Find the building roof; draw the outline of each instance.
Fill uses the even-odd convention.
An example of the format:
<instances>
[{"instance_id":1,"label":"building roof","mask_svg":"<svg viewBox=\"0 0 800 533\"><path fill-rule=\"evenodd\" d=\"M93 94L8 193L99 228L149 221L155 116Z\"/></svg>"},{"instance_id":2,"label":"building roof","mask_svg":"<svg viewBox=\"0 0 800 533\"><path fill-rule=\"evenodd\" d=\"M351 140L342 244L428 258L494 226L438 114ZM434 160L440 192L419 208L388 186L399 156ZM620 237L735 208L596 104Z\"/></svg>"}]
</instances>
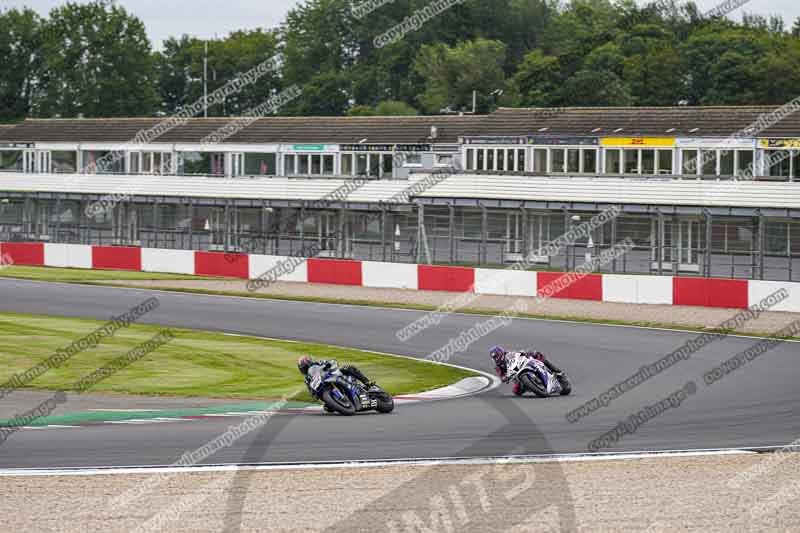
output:
<instances>
[{"instance_id":1,"label":"building roof","mask_svg":"<svg viewBox=\"0 0 800 533\"><path fill-rule=\"evenodd\" d=\"M314 143L355 144L364 139L370 144L457 143L459 137L467 135L478 129L477 124L481 118L477 116L426 116L422 117L272 117L258 119L223 142L235 144ZM11 142L115 142L124 143L136 138L137 133L149 130L165 120L156 118L128 119L31 119L18 125L5 135ZM163 143L199 143L203 138L236 120L229 118L192 119L164 133L152 142ZM436 139L430 139L432 125L438 130Z\"/></svg>"},{"instance_id":2,"label":"building roof","mask_svg":"<svg viewBox=\"0 0 800 533\"><path fill-rule=\"evenodd\" d=\"M334 204L370 204L382 201L388 202L393 198L392 205L406 203L404 192L425 176L421 174L410 180L370 180L360 183L354 180L334 179L247 178L233 179L194 176L190 181L181 176L114 175L82 174L28 174L16 172L0 173L0 193L42 193L99 196L118 195L147 198L158 197L189 198L213 200L224 199L282 202L310 202L331 200ZM349 183L351 188L344 188L345 183Z\"/></svg>"},{"instance_id":3,"label":"building roof","mask_svg":"<svg viewBox=\"0 0 800 533\"><path fill-rule=\"evenodd\" d=\"M761 115L769 114L776 110L778 106L750 106L746 107L657 107L623 108L618 107L600 108L501 108L482 120L481 136L518 136L522 135L620 137L654 136L659 137L726 137L746 129L756 123ZM752 130L750 137L800 137L800 112L788 116L773 126L762 131Z\"/></svg>"},{"instance_id":4,"label":"building roof","mask_svg":"<svg viewBox=\"0 0 800 533\"><path fill-rule=\"evenodd\" d=\"M6 133L10 132L11 129L15 127L15 125L11 124L0 124L0 141L4 141L6 136Z\"/></svg>"},{"instance_id":5,"label":"building roof","mask_svg":"<svg viewBox=\"0 0 800 533\"><path fill-rule=\"evenodd\" d=\"M624 178L540 177L496 175L457 174L431 180L429 174L415 174L412 180L373 180L353 188L345 195L336 195L347 181L340 179L298 179L276 178L232 179L198 177L190 180L180 176L104 175L75 175L2 173L0 177L0 194L40 193L100 197L110 194L130 195L149 202L155 197L166 197L184 201L189 198L216 202L225 199L262 203L316 201L337 197L337 204L375 204L382 201L389 205L398 205L395 199L407 197L402 192L417 191L412 197L422 203L447 205L453 203L461 205L516 208L515 202L540 203L542 208L559 209L570 204L575 209L606 204L690 209L719 208L761 210L768 215L782 209L780 216L800 217L800 188L793 183L714 181L697 180Z\"/></svg>"},{"instance_id":6,"label":"building roof","mask_svg":"<svg viewBox=\"0 0 800 533\"><path fill-rule=\"evenodd\" d=\"M594 204L631 204L653 206L703 206L710 207L783 209L800 210L800 189L795 183L719 180L685 180L669 178L599 178L577 177L540 177L496 175L456 174L424 191L417 197L433 201L425 203L448 203L455 200L470 200L473 205L486 202L502 204L509 201L542 202L556 203L563 202Z\"/></svg>"},{"instance_id":7,"label":"building roof","mask_svg":"<svg viewBox=\"0 0 800 533\"><path fill-rule=\"evenodd\" d=\"M223 142L235 144L315 143L354 144L366 139L367 144L457 143L460 137L503 136L513 137L531 135L544 136L635 137L645 136L668 137L727 137L754 125L760 117L776 110L778 106L748 106L742 107L543 108L501 108L490 115L391 117L269 117L258 119ZM32 119L7 129L0 129L2 140L21 143L40 142L96 142L125 143L135 138L137 133L147 130L169 119L151 118L125 119ZM197 144L205 137L236 119L228 118L192 119L164 133L153 142ZM793 113L771 127L751 130L751 137L800 137L800 113ZM432 125L437 128L437 139L430 139Z\"/></svg>"}]
</instances>

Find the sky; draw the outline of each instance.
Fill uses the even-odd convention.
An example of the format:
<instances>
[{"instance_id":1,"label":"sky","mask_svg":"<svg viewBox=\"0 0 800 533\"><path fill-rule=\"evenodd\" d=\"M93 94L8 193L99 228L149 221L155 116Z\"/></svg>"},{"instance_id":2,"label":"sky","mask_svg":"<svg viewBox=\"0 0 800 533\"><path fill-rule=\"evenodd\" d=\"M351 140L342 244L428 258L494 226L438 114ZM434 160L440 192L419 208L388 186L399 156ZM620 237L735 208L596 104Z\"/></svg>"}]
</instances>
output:
<instances>
[{"instance_id":1,"label":"sky","mask_svg":"<svg viewBox=\"0 0 800 533\"><path fill-rule=\"evenodd\" d=\"M179 36L185 33L202 38L221 37L234 30L276 26L282 22L289 9L300 2L296 0L116 0L121 5L144 21L150 37L156 48L160 48L160 42L171 36ZM751 0L730 14L732 18L739 19L742 12L762 14L781 14L789 28L800 15L800 0ZM27 6L45 15L54 6L63 4L65 0L0 0L0 8ZM702 11L707 11L719 5L724 0L695 0ZM653 0L636 0L643 5Z\"/></svg>"}]
</instances>

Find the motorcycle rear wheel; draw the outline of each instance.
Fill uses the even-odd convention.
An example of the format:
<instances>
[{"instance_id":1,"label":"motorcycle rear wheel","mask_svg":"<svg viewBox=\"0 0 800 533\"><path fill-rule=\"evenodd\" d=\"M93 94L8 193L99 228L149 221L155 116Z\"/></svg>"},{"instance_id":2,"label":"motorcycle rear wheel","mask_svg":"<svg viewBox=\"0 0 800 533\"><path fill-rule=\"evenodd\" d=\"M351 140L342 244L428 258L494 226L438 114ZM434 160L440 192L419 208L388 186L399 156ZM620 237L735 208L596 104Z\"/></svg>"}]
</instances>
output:
<instances>
[{"instance_id":1,"label":"motorcycle rear wheel","mask_svg":"<svg viewBox=\"0 0 800 533\"><path fill-rule=\"evenodd\" d=\"M332 410L344 416L351 416L356 414L356 409L351 403L345 404L338 401L331 393L331 389L328 389L322 392L321 397L324 403Z\"/></svg>"},{"instance_id":2,"label":"motorcycle rear wheel","mask_svg":"<svg viewBox=\"0 0 800 533\"><path fill-rule=\"evenodd\" d=\"M545 398L549 396L545 390L539 385L538 379L533 379L530 373L523 373L519 378L520 382L529 390L539 397Z\"/></svg>"}]
</instances>

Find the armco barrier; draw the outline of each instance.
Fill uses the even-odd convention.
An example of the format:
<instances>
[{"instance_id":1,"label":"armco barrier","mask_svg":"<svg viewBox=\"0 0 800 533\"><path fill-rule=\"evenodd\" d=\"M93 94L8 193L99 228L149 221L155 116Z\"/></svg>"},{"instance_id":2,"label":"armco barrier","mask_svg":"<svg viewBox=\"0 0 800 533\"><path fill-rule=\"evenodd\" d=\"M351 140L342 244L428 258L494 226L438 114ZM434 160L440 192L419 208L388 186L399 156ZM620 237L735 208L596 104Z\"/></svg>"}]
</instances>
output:
<instances>
[{"instance_id":1,"label":"armco barrier","mask_svg":"<svg viewBox=\"0 0 800 533\"><path fill-rule=\"evenodd\" d=\"M583 300L602 301L603 297L603 276L598 274L590 274L585 276L581 277L552 293L552 298L563 299L574 299ZM543 289L548 286L559 286L558 280L564 276L565 273L541 272L537 275L539 296L543 294Z\"/></svg>"},{"instance_id":2,"label":"armco barrier","mask_svg":"<svg viewBox=\"0 0 800 533\"><path fill-rule=\"evenodd\" d=\"M746 308L748 304L748 280L736 280L705 278L673 278L673 305L732 308Z\"/></svg>"},{"instance_id":3,"label":"armco barrier","mask_svg":"<svg viewBox=\"0 0 800 533\"><path fill-rule=\"evenodd\" d=\"M307 262L308 266L308 283L317 283L362 286L363 279L360 261L342 260L327 260L310 258Z\"/></svg>"},{"instance_id":4,"label":"armco barrier","mask_svg":"<svg viewBox=\"0 0 800 533\"><path fill-rule=\"evenodd\" d=\"M187 250L167 250L147 248L142 248L141 253L142 271L149 272L157 272L179 274L195 274L195 252Z\"/></svg>"},{"instance_id":5,"label":"armco barrier","mask_svg":"<svg viewBox=\"0 0 800 533\"><path fill-rule=\"evenodd\" d=\"M92 246L92 268L97 269L107 269L120 270L141 271L141 248L135 247L118 247Z\"/></svg>"},{"instance_id":6,"label":"armco barrier","mask_svg":"<svg viewBox=\"0 0 800 533\"><path fill-rule=\"evenodd\" d=\"M475 270L475 292L479 294L513 296L528 296L533 297L537 295L537 273L535 272L489 269L483 269L479 268Z\"/></svg>"},{"instance_id":7,"label":"armco barrier","mask_svg":"<svg viewBox=\"0 0 800 533\"><path fill-rule=\"evenodd\" d=\"M41 243L0 243L0 254L5 254L17 265L107 269L158 272L247 279L254 279L282 264L280 281L305 282L383 288L459 292L474 292L478 294L516 296L536 296L545 287L562 277L563 273L541 272L523 272L504 269L490 269L340 260L291 258L287 257L141 248ZM783 288L790 296L773 307L774 311L800 312L800 283L767 281L602 274L591 274L575 281L552 296L557 298L639 304L679 305L728 308L744 308Z\"/></svg>"},{"instance_id":8,"label":"armco barrier","mask_svg":"<svg viewBox=\"0 0 800 533\"><path fill-rule=\"evenodd\" d=\"M660 304L671 305L673 301L673 278L669 276L639 276L604 274L602 278L602 285L603 291L602 300L608 302L644 304Z\"/></svg>"},{"instance_id":9,"label":"armco barrier","mask_svg":"<svg viewBox=\"0 0 800 533\"><path fill-rule=\"evenodd\" d=\"M15 265L36 266L45 266L45 262L44 243L3 243L0 252L10 258Z\"/></svg>"},{"instance_id":10,"label":"armco barrier","mask_svg":"<svg viewBox=\"0 0 800 533\"><path fill-rule=\"evenodd\" d=\"M298 282L308 282L308 267L307 262L301 258L295 257L260 255L249 255L249 279L261 279L267 282L277 281Z\"/></svg>"},{"instance_id":11,"label":"armco barrier","mask_svg":"<svg viewBox=\"0 0 800 533\"><path fill-rule=\"evenodd\" d=\"M249 275L249 262L247 254L230 254L214 252L201 252L197 251L194 256L195 274L203 276L215 276L248 279Z\"/></svg>"},{"instance_id":12,"label":"armco barrier","mask_svg":"<svg viewBox=\"0 0 800 533\"><path fill-rule=\"evenodd\" d=\"M58 267L88 269L92 269L92 246L88 245L64 244L58 244L46 243L44 248L45 254L45 265Z\"/></svg>"},{"instance_id":13,"label":"armco barrier","mask_svg":"<svg viewBox=\"0 0 800 533\"><path fill-rule=\"evenodd\" d=\"M378 288L391 288L417 290L419 289L417 265L411 264L392 263L372 262L366 261L362 263L362 282L364 286Z\"/></svg>"},{"instance_id":14,"label":"armco barrier","mask_svg":"<svg viewBox=\"0 0 800 533\"><path fill-rule=\"evenodd\" d=\"M475 269L469 268L440 266L418 265L418 282L419 290L461 292L472 292L475 281Z\"/></svg>"}]
</instances>

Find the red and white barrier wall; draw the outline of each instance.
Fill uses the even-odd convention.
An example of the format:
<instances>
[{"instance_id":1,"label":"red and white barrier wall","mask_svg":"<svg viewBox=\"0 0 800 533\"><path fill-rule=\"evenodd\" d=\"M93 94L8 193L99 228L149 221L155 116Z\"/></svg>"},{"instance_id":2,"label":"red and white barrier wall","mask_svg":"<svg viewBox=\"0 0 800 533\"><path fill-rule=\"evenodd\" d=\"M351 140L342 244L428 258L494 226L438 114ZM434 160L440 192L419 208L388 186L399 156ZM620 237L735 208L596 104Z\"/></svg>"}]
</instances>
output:
<instances>
[{"instance_id":1,"label":"red and white barrier wall","mask_svg":"<svg viewBox=\"0 0 800 533\"><path fill-rule=\"evenodd\" d=\"M800 283L639 275L592 274L568 284L558 284L561 273L386 263L346 260L309 259L304 261L294 258L272 256L142 248L40 243L0 243L0 253L18 265L141 271L248 279L255 279L288 260L296 265L278 277L280 281L319 283L384 288L477 293L490 295L535 296L548 292L555 298L626 303L698 306L704 307L743 308L758 302L783 287L789 292L789 297L775 306L772 310L800 312Z\"/></svg>"}]
</instances>

